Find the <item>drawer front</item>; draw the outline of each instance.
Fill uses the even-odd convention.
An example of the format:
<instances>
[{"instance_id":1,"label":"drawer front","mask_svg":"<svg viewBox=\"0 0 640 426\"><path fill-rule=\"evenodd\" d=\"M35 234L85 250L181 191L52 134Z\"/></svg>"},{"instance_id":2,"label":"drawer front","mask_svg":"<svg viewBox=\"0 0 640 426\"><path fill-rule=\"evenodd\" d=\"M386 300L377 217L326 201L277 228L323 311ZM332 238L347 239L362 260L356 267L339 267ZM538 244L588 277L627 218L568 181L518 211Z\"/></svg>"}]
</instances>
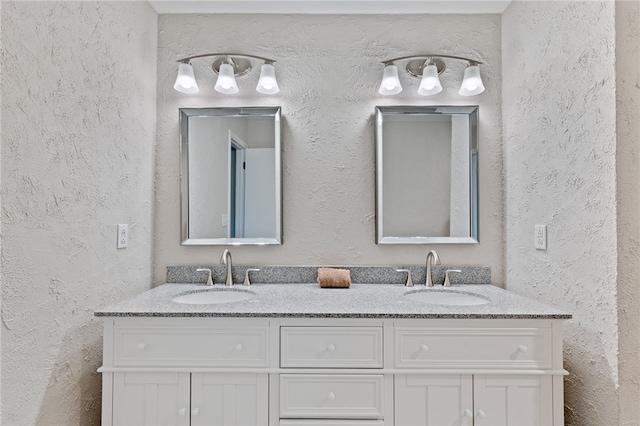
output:
<instances>
[{"instance_id":1,"label":"drawer front","mask_svg":"<svg viewBox=\"0 0 640 426\"><path fill-rule=\"evenodd\" d=\"M383 375L309 375L281 374L280 379L280 418L309 419L383 419Z\"/></svg>"},{"instance_id":2,"label":"drawer front","mask_svg":"<svg viewBox=\"0 0 640 426\"><path fill-rule=\"evenodd\" d=\"M208 327L188 325L184 326L116 326L114 333L114 366L180 366L184 367L195 366L218 367L268 367L268 327Z\"/></svg>"},{"instance_id":3,"label":"drawer front","mask_svg":"<svg viewBox=\"0 0 640 426\"><path fill-rule=\"evenodd\" d=\"M382 327L281 327L281 367L316 368L383 368Z\"/></svg>"},{"instance_id":4,"label":"drawer front","mask_svg":"<svg viewBox=\"0 0 640 426\"><path fill-rule=\"evenodd\" d=\"M279 423L280 426L384 426L384 420L329 420L325 419L321 420L312 420L292 419L290 420L286 419L282 419Z\"/></svg>"},{"instance_id":5,"label":"drawer front","mask_svg":"<svg viewBox=\"0 0 640 426\"><path fill-rule=\"evenodd\" d=\"M422 328L396 327L395 332L396 343L395 364L397 368L416 368L421 367L444 368L524 368L534 369L551 368L552 358L551 328Z\"/></svg>"}]
</instances>

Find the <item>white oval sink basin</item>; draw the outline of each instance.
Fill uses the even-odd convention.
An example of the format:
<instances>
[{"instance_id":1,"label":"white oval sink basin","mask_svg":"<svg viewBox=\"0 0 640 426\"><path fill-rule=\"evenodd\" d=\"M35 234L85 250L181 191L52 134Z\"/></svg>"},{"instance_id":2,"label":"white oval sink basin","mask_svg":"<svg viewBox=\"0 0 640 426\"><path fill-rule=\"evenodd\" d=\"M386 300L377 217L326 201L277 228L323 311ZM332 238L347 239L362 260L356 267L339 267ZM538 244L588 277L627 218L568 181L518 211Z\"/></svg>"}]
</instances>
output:
<instances>
[{"instance_id":1,"label":"white oval sink basin","mask_svg":"<svg viewBox=\"0 0 640 426\"><path fill-rule=\"evenodd\" d=\"M171 300L174 302L186 304L219 304L237 302L247 300L256 297L254 293L248 291L238 290L206 290L204 291L194 292L176 296Z\"/></svg>"},{"instance_id":2,"label":"white oval sink basin","mask_svg":"<svg viewBox=\"0 0 640 426\"><path fill-rule=\"evenodd\" d=\"M470 306L483 305L489 303L489 300L481 296L472 294L453 291L439 290L419 290L416 291L405 293L405 297L411 300L425 303L442 305L457 306Z\"/></svg>"}]
</instances>

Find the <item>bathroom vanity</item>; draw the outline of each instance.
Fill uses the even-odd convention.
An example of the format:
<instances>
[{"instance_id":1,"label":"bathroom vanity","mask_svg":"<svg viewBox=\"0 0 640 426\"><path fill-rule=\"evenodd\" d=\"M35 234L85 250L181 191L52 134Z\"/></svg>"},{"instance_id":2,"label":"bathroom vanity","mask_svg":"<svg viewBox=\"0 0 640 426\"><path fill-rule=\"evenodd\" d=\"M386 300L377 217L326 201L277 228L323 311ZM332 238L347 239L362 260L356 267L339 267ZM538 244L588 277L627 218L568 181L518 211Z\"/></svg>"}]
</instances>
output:
<instances>
[{"instance_id":1,"label":"bathroom vanity","mask_svg":"<svg viewBox=\"0 0 640 426\"><path fill-rule=\"evenodd\" d=\"M310 284L270 284L250 286L251 298L240 302L202 305L176 303L171 300L181 294L205 290L201 285L167 284L95 313L104 319L103 425L223 425L340 426L487 425L563 425L563 408L562 324L570 315L490 285L464 285L451 288L453 293L472 294L491 302L479 305L449 306L424 303L406 298L407 288L401 285L379 284L357 284L346 290L326 290ZM438 292L444 289L416 287L417 292ZM229 291L216 285L211 291Z\"/></svg>"}]
</instances>

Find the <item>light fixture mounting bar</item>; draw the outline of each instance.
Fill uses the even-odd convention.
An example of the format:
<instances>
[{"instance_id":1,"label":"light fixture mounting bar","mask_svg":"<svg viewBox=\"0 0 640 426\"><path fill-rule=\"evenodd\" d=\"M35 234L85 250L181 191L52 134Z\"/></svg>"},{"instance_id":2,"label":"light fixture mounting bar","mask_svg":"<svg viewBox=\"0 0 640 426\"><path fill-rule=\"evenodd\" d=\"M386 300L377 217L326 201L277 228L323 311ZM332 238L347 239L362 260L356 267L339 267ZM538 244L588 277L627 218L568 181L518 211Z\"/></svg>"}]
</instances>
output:
<instances>
[{"instance_id":1,"label":"light fixture mounting bar","mask_svg":"<svg viewBox=\"0 0 640 426\"><path fill-rule=\"evenodd\" d=\"M473 59L456 56L440 54L421 54L417 55L405 56L383 61L382 64L389 65L395 62L407 60L418 59L426 60L432 58L432 59L443 58L459 60L468 62L471 65L480 65L484 63Z\"/></svg>"},{"instance_id":2,"label":"light fixture mounting bar","mask_svg":"<svg viewBox=\"0 0 640 426\"><path fill-rule=\"evenodd\" d=\"M192 60L195 59L210 57L220 57L218 56L227 57L225 56L232 57L238 57L242 58L255 59L263 61L268 64L272 64L276 62L275 60L259 56L253 55L233 53L208 53L206 54L194 55L177 60L177 62L182 63L187 63Z\"/></svg>"},{"instance_id":3,"label":"light fixture mounting bar","mask_svg":"<svg viewBox=\"0 0 640 426\"><path fill-rule=\"evenodd\" d=\"M440 74L445 71L446 67L446 63L442 59L435 57L430 57L426 59L414 59L408 61L405 68L407 73L411 76L417 78L422 78L424 68L428 65L435 65L437 69L437 73Z\"/></svg>"}]
</instances>

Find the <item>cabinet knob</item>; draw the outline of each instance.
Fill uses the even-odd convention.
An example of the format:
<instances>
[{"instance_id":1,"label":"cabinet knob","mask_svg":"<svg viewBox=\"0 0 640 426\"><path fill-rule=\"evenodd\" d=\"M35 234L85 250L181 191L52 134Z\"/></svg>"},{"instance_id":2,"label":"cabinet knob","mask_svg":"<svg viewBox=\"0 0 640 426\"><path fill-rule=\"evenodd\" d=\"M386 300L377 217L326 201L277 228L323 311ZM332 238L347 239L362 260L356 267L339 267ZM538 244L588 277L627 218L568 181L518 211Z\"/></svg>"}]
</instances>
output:
<instances>
[{"instance_id":1,"label":"cabinet knob","mask_svg":"<svg viewBox=\"0 0 640 426\"><path fill-rule=\"evenodd\" d=\"M518 347L518 351L523 353L528 351L528 348L527 347L523 345L519 345Z\"/></svg>"},{"instance_id":2,"label":"cabinet knob","mask_svg":"<svg viewBox=\"0 0 640 426\"><path fill-rule=\"evenodd\" d=\"M331 391L328 395L328 399L331 400L335 400L335 394L332 392Z\"/></svg>"},{"instance_id":3,"label":"cabinet knob","mask_svg":"<svg viewBox=\"0 0 640 426\"><path fill-rule=\"evenodd\" d=\"M463 415L465 416L463 417L469 418L473 417L473 414L471 410L469 409L465 409Z\"/></svg>"},{"instance_id":4,"label":"cabinet knob","mask_svg":"<svg viewBox=\"0 0 640 426\"><path fill-rule=\"evenodd\" d=\"M328 351L331 352L335 352L336 348L334 344L329 344L327 348Z\"/></svg>"},{"instance_id":5,"label":"cabinet knob","mask_svg":"<svg viewBox=\"0 0 640 426\"><path fill-rule=\"evenodd\" d=\"M482 410L481 409L477 409L476 414L477 417L480 418L484 418L486 417L486 413Z\"/></svg>"},{"instance_id":6,"label":"cabinet knob","mask_svg":"<svg viewBox=\"0 0 640 426\"><path fill-rule=\"evenodd\" d=\"M243 349L243 345L240 343L239 343L235 345L235 350L237 351L241 351Z\"/></svg>"},{"instance_id":7,"label":"cabinet knob","mask_svg":"<svg viewBox=\"0 0 640 426\"><path fill-rule=\"evenodd\" d=\"M179 415L181 416L185 416L187 411L188 410L184 407L179 410Z\"/></svg>"},{"instance_id":8,"label":"cabinet knob","mask_svg":"<svg viewBox=\"0 0 640 426\"><path fill-rule=\"evenodd\" d=\"M191 412L193 416L197 416L199 413L199 408L193 408Z\"/></svg>"},{"instance_id":9,"label":"cabinet knob","mask_svg":"<svg viewBox=\"0 0 640 426\"><path fill-rule=\"evenodd\" d=\"M428 352L429 350L429 349L428 345L424 344L423 344L420 349L423 352Z\"/></svg>"},{"instance_id":10,"label":"cabinet knob","mask_svg":"<svg viewBox=\"0 0 640 426\"><path fill-rule=\"evenodd\" d=\"M138 345L138 349L140 350L144 350L146 347L146 343L141 343L139 344Z\"/></svg>"}]
</instances>

